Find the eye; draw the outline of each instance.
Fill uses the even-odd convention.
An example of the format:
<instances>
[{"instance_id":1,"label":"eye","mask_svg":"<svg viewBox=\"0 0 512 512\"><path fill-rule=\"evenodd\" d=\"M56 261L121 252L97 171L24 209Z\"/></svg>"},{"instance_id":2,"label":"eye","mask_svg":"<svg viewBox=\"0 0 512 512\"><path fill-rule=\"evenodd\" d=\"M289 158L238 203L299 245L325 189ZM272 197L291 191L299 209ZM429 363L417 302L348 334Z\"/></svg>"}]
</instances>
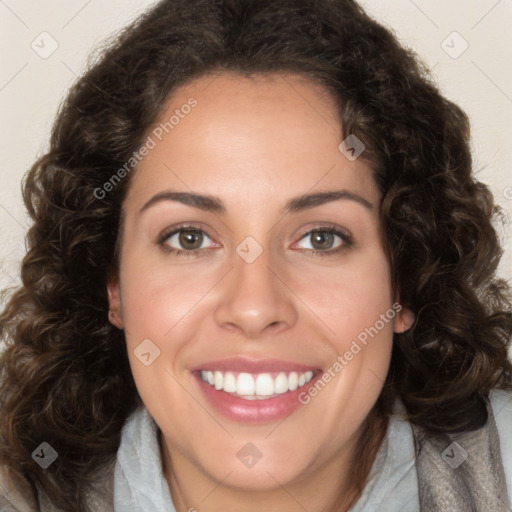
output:
<instances>
[{"instance_id":1,"label":"eye","mask_svg":"<svg viewBox=\"0 0 512 512\"><path fill-rule=\"evenodd\" d=\"M332 226L322 226L309 231L302 236L300 240L304 240L309 242L309 247L302 247L314 254L323 255L330 255L335 254L347 249L352 245L352 241L350 235ZM338 243L336 243L336 239L339 239Z\"/></svg>"},{"instance_id":2,"label":"eye","mask_svg":"<svg viewBox=\"0 0 512 512\"><path fill-rule=\"evenodd\" d=\"M158 244L164 248L169 253L174 253L178 255L192 256L197 254L205 249L204 242L208 239L212 240L205 232L205 231L195 226L187 225L183 225L174 228L161 234L158 240Z\"/></svg>"}]
</instances>

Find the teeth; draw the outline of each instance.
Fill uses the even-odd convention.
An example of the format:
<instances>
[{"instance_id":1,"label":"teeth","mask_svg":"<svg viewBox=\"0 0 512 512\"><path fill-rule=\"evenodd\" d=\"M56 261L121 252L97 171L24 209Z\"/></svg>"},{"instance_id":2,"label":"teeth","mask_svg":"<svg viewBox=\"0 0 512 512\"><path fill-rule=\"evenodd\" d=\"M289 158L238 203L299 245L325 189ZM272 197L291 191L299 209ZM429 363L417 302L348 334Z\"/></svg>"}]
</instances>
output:
<instances>
[{"instance_id":1,"label":"teeth","mask_svg":"<svg viewBox=\"0 0 512 512\"><path fill-rule=\"evenodd\" d=\"M294 391L298 386L298 373L296 372L291 372L288 378L289 382L288 386L290 391Z\"/></svg>"},{"instance_id":2,"label":"teeth","mask_svg":"<svg viewBox=\"0 0 512 512\"><path fill-rule=\"evenodd\" d=\"M201 371L201 376L202 380L218 390L222 390L248 400L263 399L285 393L289 391L293 391L311 381L314 375L314 371L300 372L280 372L274 377L269 373L263 373L255 375L243 372L236 375L232 372L210 371Z\"/></svg>"},{"instance_id":3,"label":"teeth","mask_svg":"<svg viewBox=\"0 0 512 512\"><path fill-rule=\"evenodd\" d=\"M280 373L275 380L275 393L281 394L287 392L289 389L289 383L288 378L285 373Z\"/></svg>"},{"instance_id":4,"label":"teeth","mask_svg":"<svg viewBox=\"0 0 512 512\"><path fill-rule=\"evenodd\" d=\"M236 384L236 380L233 374L229 372L225 374L224 381L223 389L227 392L232 393L236 392L237 387ZM212 372L207 372L208 374Z\"/></svg>"},{"instance_id":5,"label":"teeth","mask_svg":"<svg viewBox=\"0 0 512 512\"><path fill-rule=\"evenodd\" d=\"M258 374L256 381L256 394L260 396L270 396L274 394L274 381L270 374Z\"/></svg>"},{"instance_id":6,"label":"teeth","mask_svg":"<svg viewBox=\"0 0 512 512\"><path fill-rule=\"evenodd\" d=\"M237 394L244 395L255 395L255 384L254 379L251 374L245 373L239 373L236 383L236 390Z\"/></svg>"},{"instance_id":7,"label":"teeth","mask_svg":"<svg viewBox=\"0 0 512 512\"><path fill-rule=\"evenodd\" d=\"M215 389L219 390L223 388L223 375L221 372L217 371L215 372L214 373L214 383Z\"/></svg>"}]
</instances>

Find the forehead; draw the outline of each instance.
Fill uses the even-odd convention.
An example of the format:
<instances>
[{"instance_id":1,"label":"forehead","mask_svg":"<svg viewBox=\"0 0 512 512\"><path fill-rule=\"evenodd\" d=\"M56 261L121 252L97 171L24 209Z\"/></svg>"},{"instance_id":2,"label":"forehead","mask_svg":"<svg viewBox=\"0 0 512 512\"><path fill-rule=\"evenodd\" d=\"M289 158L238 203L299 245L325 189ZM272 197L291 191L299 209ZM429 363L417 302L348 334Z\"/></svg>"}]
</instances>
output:
<instances>
[{"instance_id":1,"label":"forehead","mask_svg":"<svg viewBox=\"0 0 512 512\"><path fill-rule=\"evenodd\" d=\"M294 74L259 75L248 77L231 73L216 75L206 75L176 89L169 98L157 121L148 132L154 146L139 164L133 177L127 202L134 202L140 206L147 197L168 188L208 193L220 197L229 196L244 200L244 205L263 208L270 196L284 203L285 197L302 194L316 188L328 189L344 187L374 200L378 194L369 165L362 159L351 161L342 154L338 147L344 136L336 103L325 89L302 76Z\"/></svg>"}]
</instances>

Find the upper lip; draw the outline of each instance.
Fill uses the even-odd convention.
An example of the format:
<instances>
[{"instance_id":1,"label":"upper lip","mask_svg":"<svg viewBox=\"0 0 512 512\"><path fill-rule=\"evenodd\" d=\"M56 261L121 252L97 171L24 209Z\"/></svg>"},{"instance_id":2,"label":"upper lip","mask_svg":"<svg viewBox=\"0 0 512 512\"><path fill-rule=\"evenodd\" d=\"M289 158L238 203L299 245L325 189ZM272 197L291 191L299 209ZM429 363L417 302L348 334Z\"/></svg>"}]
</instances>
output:
<instances>
[{"instance_id":1,"label":"upper lip","mask_svg":"<svg viewBox=\"0 0 512 512\"><path fill-rule=\"evenodd\" d=\"M240 357L234 357L213 361L209 361L192 368L192 371L226 371L252 373L264 373L284 371L289 372L295 371L299 372L314 371L320 369L317 367L298 363L290 361L275 359L261 359L259 360Z\"/></svg>"}]
</instances>

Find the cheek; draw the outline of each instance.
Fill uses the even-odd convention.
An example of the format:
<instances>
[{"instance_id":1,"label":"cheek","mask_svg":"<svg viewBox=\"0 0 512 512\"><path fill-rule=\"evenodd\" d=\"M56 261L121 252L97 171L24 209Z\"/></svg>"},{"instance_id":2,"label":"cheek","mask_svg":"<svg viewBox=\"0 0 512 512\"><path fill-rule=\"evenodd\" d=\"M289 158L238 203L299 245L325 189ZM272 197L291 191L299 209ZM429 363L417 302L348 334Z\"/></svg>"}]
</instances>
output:
<instances>
[{"instance_id":1,"label":"cheek","mask_svg":"<svg viewBox=\"0 0 512 512\"><path fill-rule=\"evenodd\" d=\"M156 263L145 258L139 258L135 256L126 260L121 272L121 276L123 287L123 315L127 333L131 332L135 334L149 337L153 336L158 339L166 339L172 336L172 331L179 322L180 328L187 323L185 319L190 314L195 314L201 307L199 300L208 293L215 281L215 275L210 271L202 272L190 271L190 267L175 265L165 265L160 260Z\"/></svg>"},{"instance_id":2,"label":"cheek","mask_svg":"<svg viewBox=\"0 0 512 512\"><path fill-rule=\"evenodd\" d=\"M393 325L397 312L393 307L389 265L383 252L375 250L362 255L348 265L329 269L328 273L317 273L314 286L303 284L302 295L310 306L317 319L316 324L320 325L331 348L331 363L325 376L332 393L337 396L345 411L350 410L354 427L360 421L379 395L386 377L390 363L393 339ZM332 422L336 422L340 411L327 403L329 392L323 395L325 409L332 412Z\"/></svg>"},{"instance_id":3,"label":"cheek","mask_svg":"<svg viewBox=\"0 0 512 512\"><path fill-rule=\"evenodd\" d=\"M353 259L349 264L319 270L315 274L313 279L302 279L299 286L300 295L326 329L327 336L342 350L361 334L373 328L377 322L377 329L385 336L392 337L393 320L394 315L389 266L387 260L381 251L373 251ZM387 314L386 320L382 326L381 316Z\"/></svg>"},{"instance_id":4,"label":"cheek","mask_svg":"<svg viewBox=\"0 0 512 512\"><path fill-rule=\"evenodd\" d=\"M323 417L323 425L319 430L319 437L331 437L334 447L343 444L348 434L356 431L362 423L381 393L389 369L393 342L393 322L396 314L391 297L389 282L386 277L386 266L382 266L380 277L377 272L370 278L367 272L364 277L357 272L338 282L331 282L331 286L337 290L332 292L332 300L321 313L322 319L329 327L329 335L325 337L331 348L331 362L324 372L323 378L326 385L318 384L301 398Z\"/></svg>"},{"instance_id":5,"label":"cheek","mask_svg":"<svg viewBox=\"0 0 512 512\"><path fill-rule=\"evenodd\" d=\"M123 316L127 349L132 373L142 401L150 407L161 408L162 400L180 405L186 397L175 381L183 379L184 363L191 351L196 353L196 349L191 341L198 338L198 331L206 325L206 321L212 310L209 293L219 279L219 270L206 265L192 267L186 265L168 264L160 258L151 258L146 254L137 254L137 250L126 250L127 257L122 262L120 273L122 288ZM148 346L151 360L156 356L151 364L146 366L140 356L148 352L143 346Z\"/></svg>"}]
</instances>

